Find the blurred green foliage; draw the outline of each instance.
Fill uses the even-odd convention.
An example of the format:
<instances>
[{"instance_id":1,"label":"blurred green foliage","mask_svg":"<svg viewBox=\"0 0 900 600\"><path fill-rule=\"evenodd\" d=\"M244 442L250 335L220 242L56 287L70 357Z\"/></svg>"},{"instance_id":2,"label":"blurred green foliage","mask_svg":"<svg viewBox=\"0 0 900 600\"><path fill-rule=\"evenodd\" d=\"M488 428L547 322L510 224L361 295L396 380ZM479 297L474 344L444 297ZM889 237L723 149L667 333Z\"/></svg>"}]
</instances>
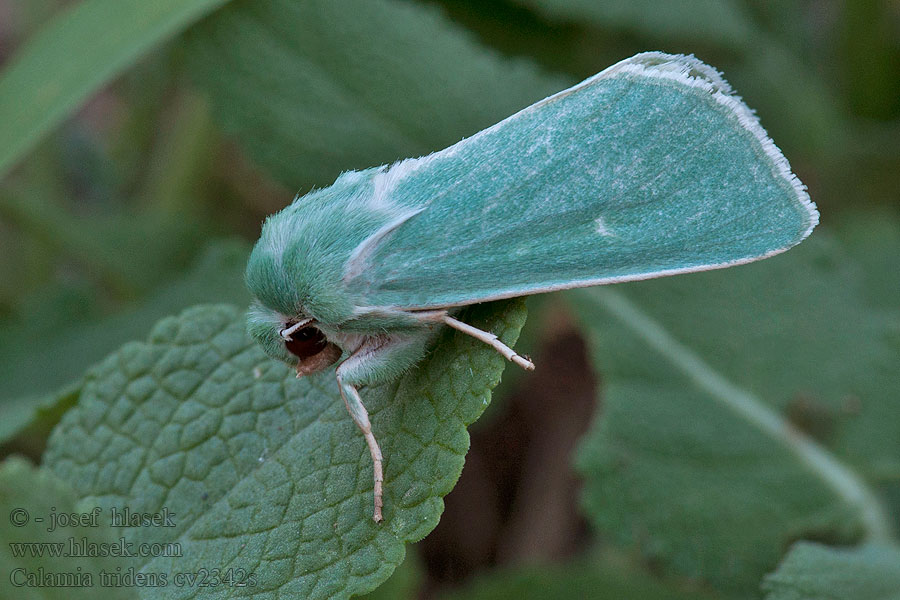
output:
<instances>
[{"instance_id":1,"label":"blurred green foliage","mask_svg":"<svg viewBox=\"0 0 900 600\"><path fill-rule=\"evenodd\" d=\"M856 600L889 600L897 597L900 589L900 551L896 546L864 545L854 548L829 548L820 544L800 543L794 547L777 571L765 579L764 586L770 593L769 600L796 600L808 598L852 598Z\"/></svg>"},{"instance_id":2,"label":"blurred green foliage","mask_svg":"<svg viewBox=\"0 0 900 600\"><path fill-rule=\"evenodd\" d=\"M885 507L868 486L879 482L880 472L900 473L900 419L896 419L900 371L889 366L897 360L897 314L866 305L858 272L824 230L790 252L740 269L714 271L608 288L596 288L569 294L592 344L595 366L605 375L604 414L579 450L578 465L585 478L585 506L598 528L685 574L713 579L720 589L749 590L775 565L785 546L800 537L846 544L862 538L882 540L891 538L898 506ZM864 399L865 406L853 407L853 398ZM797 438L794 427L809 437Z\"/></svg>"},{"instance_id":3,"label":"blurred green foliage","mask_svg":"<svg viewBox=\"0 0 900 600\"><path fill-rule=\"evenodd\" d=\"M0 465L0 506L24 510L18 513L19 518L4 518L0 524L0 535L4 542L0 548L0 560L8 579L4 583L5 590L21 589L25 592L14 597L31 598L48 597L43 594L37 595L27 586L21 584L27 581L27 570L37 564L50 573L78 573L80 577L90 577L98 586L72 586L52 597L67 597L76 600L87 600L97 597L101 571L115 572L116 567L133 566L121 557L101 556L50 556L49 552L38 561L32 558L17 545L39 539L49 543L65 546L70 538L82 540L85 545L92 544L114 546L119 533L104 521L96 519L96 526L84 527L77 523L58 525L47 518L42 524L33 518L38 515L71 514L78 511L79 497L67 483L57 478L49 470L35 467L19 457L12 457ZM134 587L108 587L103 597L110 600L132 600L138 597Z\"/></svg>"},{"instance_id":4,"label":"blurred green foliage","mask_svg":"<svg viewBox=\"0 0 900 600\"><path fill-rule=\"evenodd\" d=\"M158 319L200 302L246 302L241 275L245 252L265 215L287 204L294 193L329 184L337 173L436 150L627 56L647 49L693 54L720 69L758 115L820 207L823 224L806 245L779 259L718 274L627 286L623 295L721 375L762 398L777 417L806 431L817 446L849 469L889 515L900 515L900 474L895 423L900 421L896 381L900 344L900 7L889 0L678 0L673 2L560 0L253 0L176 2L0 0L0 435L8 449L39 457L50 430L78 396L80 373L128 340L144 339ZM581 468L588 480L584 511L593 525L591 544L625 549L629 576L620 578L603 562L572 565L550 573L527 571L473 584L472 597L512 597L541 587L605 597L679 597L684 586L657 576L688 577L713 597L759 597L761 579L797 539L852 542L867 536L852 506L815 492L821 480L763 441L693 387L673 361L647 350L622 317L574 300L593 344L593 362L605 387L606 407L581 451ZM897 551L883 547L837 556L800 544L766 585L773 598L814 598L819 589L802 579L825 569L895 573ZM658 488L663 472L675 487L700 480L711 493L674 494ZM396 596L413 597L417 579L401 571ZM843 590L875 588L854 588L854 577L837 577ZM804 521L816 501L818 518ZM627 468L639 453L641 469Z\"/></svg>"}]
</instances>

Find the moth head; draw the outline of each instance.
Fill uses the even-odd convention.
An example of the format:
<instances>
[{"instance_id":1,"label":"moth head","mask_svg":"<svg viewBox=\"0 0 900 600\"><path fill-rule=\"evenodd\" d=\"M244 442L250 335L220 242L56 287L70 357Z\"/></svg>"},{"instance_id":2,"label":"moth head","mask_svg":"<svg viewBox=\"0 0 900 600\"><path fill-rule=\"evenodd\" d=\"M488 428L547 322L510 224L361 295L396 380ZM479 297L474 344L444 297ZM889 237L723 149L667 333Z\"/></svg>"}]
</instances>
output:
<instances>
[{"instance_id":1,"label":"moth head","mask_svg":"<svg viewBox=\"0 0 900 600\"><path fill-rule=\"evenodd\" d=\"M315 373L325 369L333 364L340 358L342 351L336 344L329 342L324 333L317 327L312 319L302 316L286 317L256 301L247 312L247 328L250 335L262 348L266 354L274 358L295 366L298 377Z\"/></svg>"}]
</instances>

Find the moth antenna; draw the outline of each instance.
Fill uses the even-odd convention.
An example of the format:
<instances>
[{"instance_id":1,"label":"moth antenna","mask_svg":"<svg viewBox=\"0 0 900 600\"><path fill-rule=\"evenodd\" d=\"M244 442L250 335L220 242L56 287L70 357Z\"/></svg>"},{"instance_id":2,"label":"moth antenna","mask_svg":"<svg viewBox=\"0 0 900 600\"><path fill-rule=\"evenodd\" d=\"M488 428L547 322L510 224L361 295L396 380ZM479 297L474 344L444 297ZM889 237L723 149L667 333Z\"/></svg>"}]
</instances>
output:
<instances>
[{"instance_id":1,"label":"moth antenna","mask_svg":"<svg viewBox=\"0 0 900 600\"><path fill-rule=\"evenodd\" d=\"M291 334L315 321L313 318L307 318L296 323L290 327L281 329L279 333L285 341L292 341Z\"/></svg>"},{"instance_id":2,"label":"moth antenna","mask_svg":"<svg viewBox=\"0 0 900 600\"><path fill-rule=\"evenodd\" d=\"M455 329L473 337L491 346L507 359L527 370L534 370L535 366L530 360L518 354L508 346L501 342L495 334L481 330L477 328L462 322L447 315L442 318L444 323Z\"/></svg>"}]
</instances>

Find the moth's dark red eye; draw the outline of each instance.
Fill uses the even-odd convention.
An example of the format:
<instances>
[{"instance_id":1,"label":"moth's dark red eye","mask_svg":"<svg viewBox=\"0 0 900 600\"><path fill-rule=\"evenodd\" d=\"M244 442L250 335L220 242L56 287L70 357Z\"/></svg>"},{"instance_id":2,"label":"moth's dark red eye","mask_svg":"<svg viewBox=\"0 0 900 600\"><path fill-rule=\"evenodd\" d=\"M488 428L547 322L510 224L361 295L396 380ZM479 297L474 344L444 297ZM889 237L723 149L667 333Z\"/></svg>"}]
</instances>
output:
<instances>
[{"instance_id":1,"label":"moth's dark red eye","mask_svg":"<svg viewBox=\"0 0 900 600\"><path fill-rule=\"evenodd\" d=\"M327 345L327 340L324 334L314 327L305 327L291 334L291 340L285 340L286 349L301 360L305 360L321 352Z\"/></svg>"}]
</instances>

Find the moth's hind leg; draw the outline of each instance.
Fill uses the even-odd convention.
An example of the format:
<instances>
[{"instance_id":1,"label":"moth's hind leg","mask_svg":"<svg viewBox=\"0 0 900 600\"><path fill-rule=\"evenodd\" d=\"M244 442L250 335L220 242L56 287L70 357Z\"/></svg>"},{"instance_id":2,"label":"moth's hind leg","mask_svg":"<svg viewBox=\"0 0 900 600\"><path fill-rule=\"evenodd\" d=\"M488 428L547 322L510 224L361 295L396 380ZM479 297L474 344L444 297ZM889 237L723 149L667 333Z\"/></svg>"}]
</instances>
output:
<instances>
[{"instance_id":1,"label":"moth's hind leg","mask_svg":"<svg viewBox=\"0 0 900 600\"><path fill-rule=\"evenodd\" d=\"M373 518L376 522L382 521L383 493L383 455L372 429L368 414L357 388L361 385L372 384L393 379L417 361L424 352L430 337L430 332L424 331L417 334L400 336L390 335L369 337L337 368L336 375L342 397L349 413L365 437L373 463L374 495L374 505Z\"/></svg>"},{"instance_id":2,"label":"moth's hind leg","mask_svg":"<svg viewBox=\"0 0 900 600\"><path fill-rule=\"evenodd\" d=\"M444 314L441 318L442 322L453 328L473 337L491 346L507 359L527 370L534 370L535 366L530 360L518 354L509 347L501 342L495 334L481 330Z\"/></svg>"}]
</instances>

